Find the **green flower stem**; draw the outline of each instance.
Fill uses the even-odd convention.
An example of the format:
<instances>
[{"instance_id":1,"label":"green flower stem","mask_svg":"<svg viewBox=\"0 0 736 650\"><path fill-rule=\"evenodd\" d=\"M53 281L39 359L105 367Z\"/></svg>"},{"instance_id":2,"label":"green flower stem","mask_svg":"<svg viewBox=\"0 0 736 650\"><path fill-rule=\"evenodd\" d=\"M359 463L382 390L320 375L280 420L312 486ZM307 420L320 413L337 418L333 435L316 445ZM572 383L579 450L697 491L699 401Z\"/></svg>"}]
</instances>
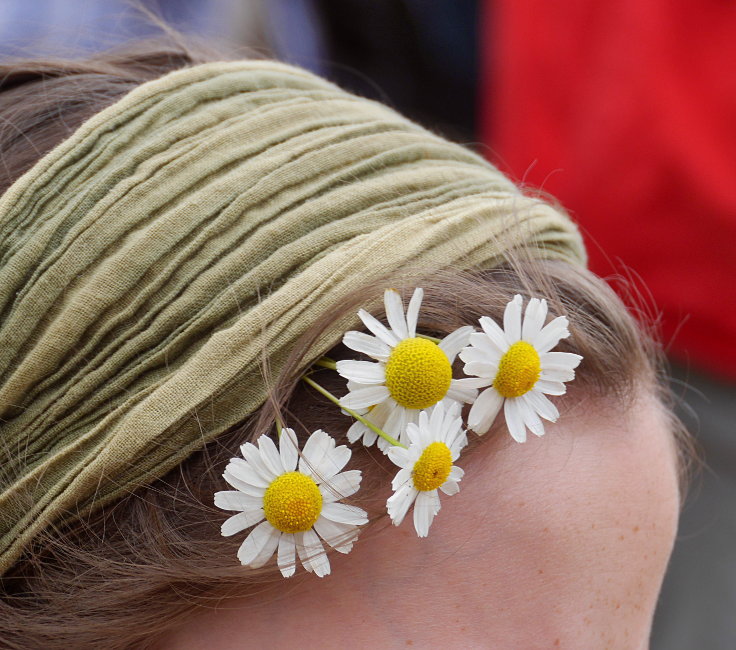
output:
<instances>
[{"instance_id":1,"label":"green flower stem","mask_svg":"<svg viewBox=\"0 0 736 650\"><path fill-rule=\"evenodd\" d=\"M281 436L283 431L283 425L281 421L280 422L280 418L276 417L275 419L275 423L277 434L277 439L280 439Z\"/></svg>"},{"instance_id":2,"label":"green flower stem","mask_svg":"<svg viewBox=\"0 0 736 650\"><path fill-rule=\"evenodd\" d=\"M417 333L416 336L419 338L430 340L436 344L440 343L442 339L437 338L427 335Z\"/></svg>"},{"instance_id":3,"label":"green flower stem","mask_svg":"<svg viewBox=\"0 0 736 650\"><path fill-rule=\"evenodd\" d=\"M338 398L333 395L306 375L301 378L304 381L351 416L362 423L393 446L406 447L356 412L341 405Z\"/></svg>"},{"instance_id":4,"label":"green flower stem","mask_svg":"<svg viewBox=\"0 0 736 650\"><path fill-rule=\"evenodd\" d=\"M320 366L332 370L336 370L336 362L328 357L322 357L313 364L316 366Z\"/></svg>"}]
</instances>

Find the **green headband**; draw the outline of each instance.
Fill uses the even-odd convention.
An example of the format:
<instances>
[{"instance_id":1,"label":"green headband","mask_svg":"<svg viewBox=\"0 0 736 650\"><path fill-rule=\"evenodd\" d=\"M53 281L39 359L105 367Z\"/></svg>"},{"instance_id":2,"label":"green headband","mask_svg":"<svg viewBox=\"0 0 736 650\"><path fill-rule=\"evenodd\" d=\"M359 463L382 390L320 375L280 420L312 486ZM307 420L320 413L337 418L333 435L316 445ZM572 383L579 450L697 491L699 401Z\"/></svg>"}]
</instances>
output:
<instances>
[{"instance_id":1,"label":"green headband","mask_svg":"<svg viewBox=\"0 0 736 650\"><path fill-rule=\"evenodd\" d=\"M582 240L568 218L541 202L525 196L483 159L418 127L382 105L356 97L300 69L272 62L246 61L199 65L144 84L91 119L23 176L0 199L0 572L6 571L38 533L54 523L75 519L165 474L197 449L254 412L267 397L262 375L263 349L275 374L315 319L334 310L360 284L405 271L430 271L444 267L491 268L504 260L505 247L526 240L537 256L583 263ZM354 323L345 320L326 330L306 362L324 353Z\"/></svg>"}]
</instances>

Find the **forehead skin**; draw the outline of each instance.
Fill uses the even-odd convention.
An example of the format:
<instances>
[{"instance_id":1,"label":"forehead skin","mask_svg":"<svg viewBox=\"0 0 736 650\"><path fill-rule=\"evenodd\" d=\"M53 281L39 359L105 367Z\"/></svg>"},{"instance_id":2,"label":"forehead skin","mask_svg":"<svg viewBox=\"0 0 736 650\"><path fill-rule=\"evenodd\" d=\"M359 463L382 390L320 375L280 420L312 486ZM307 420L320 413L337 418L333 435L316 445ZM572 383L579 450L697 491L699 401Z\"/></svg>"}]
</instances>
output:
<instances>
[{"instance_id":1,"label":"forehead skin","mask_svg":"<svg viewBox=\"0 0 736 650\"><path fill-rule=\"evenodd\" d=\"M515 443L502 433L458 464L467 469L458 496L442 497L442 508L425 540L415 537L410 516L399 528L368 532L347 558L333 556L333 575L321 580L310 576L265 594L260 604L244 600L196 618L161 646L184 650L204 647L221 650L249 647L343 648L347 647L543 649L647 649L653 611L675 535L679 504L675 446L665 418L655 398L646 398L626 412L579 402L539 439L533 437L525 444Z\"/></svg>"}]
</instances>

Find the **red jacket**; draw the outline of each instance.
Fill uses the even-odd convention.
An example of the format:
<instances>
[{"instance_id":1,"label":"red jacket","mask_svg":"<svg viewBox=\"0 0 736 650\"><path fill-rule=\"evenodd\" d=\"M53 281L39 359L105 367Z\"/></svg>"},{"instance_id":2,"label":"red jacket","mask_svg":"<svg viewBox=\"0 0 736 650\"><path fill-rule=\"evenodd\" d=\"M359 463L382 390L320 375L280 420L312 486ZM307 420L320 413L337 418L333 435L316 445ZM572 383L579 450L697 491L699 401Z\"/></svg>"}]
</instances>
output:
<instances>
[{"instance_id":1,"label":"red jacket","mask_svg":"<svg viewBox=\"0 0 736 650\"><path fill-rule=\"evenodd\" d=\"M493 161L518 179L555 195L572 213L586 234L592 269L604 276L625 266L644 283L662 314L662 332L673 357L736 379L736 3L719 0L621 0L617 2L498 0L487 2L481 42L483 57L483 139L491 148Z\"/></svg>"}]
</instances>

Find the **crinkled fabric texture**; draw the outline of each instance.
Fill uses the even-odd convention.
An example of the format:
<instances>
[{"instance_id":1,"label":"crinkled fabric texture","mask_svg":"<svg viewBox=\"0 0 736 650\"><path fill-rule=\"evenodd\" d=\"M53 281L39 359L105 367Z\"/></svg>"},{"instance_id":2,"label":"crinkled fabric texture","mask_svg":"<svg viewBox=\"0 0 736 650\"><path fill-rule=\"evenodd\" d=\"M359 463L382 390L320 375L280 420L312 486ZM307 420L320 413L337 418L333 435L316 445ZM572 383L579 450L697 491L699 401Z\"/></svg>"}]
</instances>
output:
<instances>
[{"instance_id":1,"label":"crinkled fabric texture","mask_svg":"<svg viewBox=\"0 0 736 650\"><path fill-rule=\"evenodd\" d=\"M539 257L585 262L580 237L569 219L542 202L526 197L483 159L426 131L382 105L353 96L302 70L274 62L248 61L199 65L144 84L94 117L23 176L0 199L0 571L6 571L43 528L79 517L165 474L205 443L253 413L266 398L262 367L264 348L275 375L298 340L317 318L332 311L361 284L406 271L430 272L444 267L489 268L504 260L505 242L527 241ZM304 362L315 359L358 323L351 318L327 328Z\"/></svg>"}]
</instances>

